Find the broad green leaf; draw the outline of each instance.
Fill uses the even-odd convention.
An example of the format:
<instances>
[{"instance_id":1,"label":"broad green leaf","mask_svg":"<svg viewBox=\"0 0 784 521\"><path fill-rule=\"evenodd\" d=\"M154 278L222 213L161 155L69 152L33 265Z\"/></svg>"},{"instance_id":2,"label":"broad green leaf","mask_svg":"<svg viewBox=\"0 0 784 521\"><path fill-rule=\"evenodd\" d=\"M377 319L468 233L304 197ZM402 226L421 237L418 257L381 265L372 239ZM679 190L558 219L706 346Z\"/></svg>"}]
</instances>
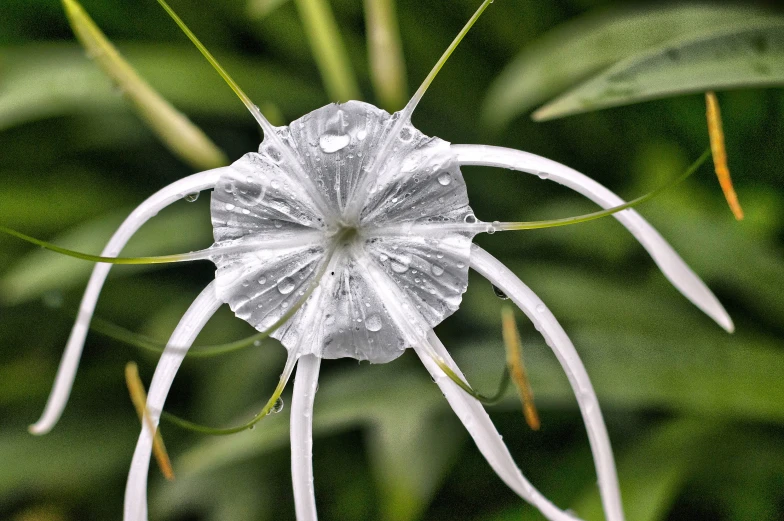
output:
<instances>
[{"instance_id":1,"label":"broad green leaf","mask_svg":"<svg viewBox=\"0 0 784 521\"><path fill-rule=\"evenodd\" d=\"M657 49L633 56L593 78L534 112L533 119L541 121L616 106L631 104L647 100L695 92L736 88L784 85L784 23L780 20L769 20L729 29L715 30L697 37L691 37L670 42Z\"/></svg>"},{"instance_id":2,"label":"broad green leaf","mask_svg":"<svg viewBox=\"0 0 784 521\"><path fill-rule=\"evenodd\" d=\"M139 115L150 127L173 153L196 169L209 169L228 164L228 158L206 135L183 114L176 109L146 82L121 55L105 36L76 0L62 0L65 10L75 34L86 50L89 57L95 60L100 67L134 106Z\"/></svg>"},{"instance_id":3,"label":"broad green leaf","mask_svg":"<svg viewBox=\"0 0 784 521\"><path fill-rule=\"evenodd\" d=\"M638 53L671 39L711 28L717 28L771 16L749 7L701 5L674 5L654 10L610 10L595 12L567 22L553 29L526 46L521 52L502 72L490 87L482 107L482 121L489 128L499 129L516 117L564 90L585 77L634 53Z\"/></svg>"},{"instance_id":4,"label":"broad green leaf","mask_svg":"<svg viewBox=\"0 0 784 521\"><path fill-rule=\"evenodd\" d=\"M18 259L0 278L0 300L5 305L15 305L37 298L48 291L69 289L84 284L93 268L94 264L36 249ZM175 253L206 247L209 243L209 233L203 207L185 207L181 207L157 216L144 226L132 240L127 251L143 251L152 255L166 251ZM130 211L121 211L83 224L53 239L58 245L86 252L100 252L111 236ZM150 268L150 266L135 266L121 272L126 274ZM204 222L203 228L193 223Z\"/></svg>"},{"instance_id":5,"label":"broad green leaf","mask_svg":"<svg viewBox=\"0 0 784 521\"><path fill-rule=\"evenodd\" d=\"M368 48L368 56L373 87L381 106L391 112L399 110L405 105L407 86L405 64L400 37L395 6L395 0L364 0Z\"/></svg>"},{"instance_id":6,"label":"broad green leaf","mask_svg":"<svg viewBox=\"0 0 784 521\"><path fill-rule=\"evenodd\" d=\"M618 474L625 513L628 519L638 521L663 521L686 480L711 449L710 438L720 431L713 423L691 418L670 421L654 429L617 458ZM604 517L600 497L592 486L571 508L585 521L603 521Z\"/></svg>"},{"instance_id":7,"label":"broad green leaf","mask_svg":"<svg viewBox=\"0 0 784 521\"><path fill-rule=\"evenodd\" d=\"M420 518L444 480L447 473L456 460L466 433L456 418L436 417L428 407L422 407L421 402L400 402L396 412L391 410L378 414L375 424L368 429L368 447L373 470L380 490L383 519L387 521L414 521Z\"/></svg>"},{"instance_id":8,"label":"broad green leaf","mask_svg":"<svg viewBox=\"0 0 784 521\"><path fill-rule=\"evenodd\" d=\"M328 0L296 0L301 19L310 45L313 56L320 71L325 88L330 99L335 102L342 102L361 99L361 94L336 21Z\"/></svg>"},{"instance_id":9,"label":"broad green leaf","mask_svg":"<svg viewBox=\"0 0 784 521\"><path fill-rule=\"evenodd\" d=\"M104 113L125 109L126 103L96 67L84 58L84 53L77 44L38 43L14 48L0 48L0 75L2 79L2 95L0 99L0 130L37 120L76 113ZM156 86L161 95L189 113L236 118L246 116L249 123L252 119L233 93L195 50L185 45L145 44L134 43L121 46L127 58L148 81ZM239 83L246 85L248 96L258 101L267 99L284 108L286 114L300 115L323 103L323 95L308 82L293 75L284 68L217 52L217 57Z\"/></svg>"}]
</instances>

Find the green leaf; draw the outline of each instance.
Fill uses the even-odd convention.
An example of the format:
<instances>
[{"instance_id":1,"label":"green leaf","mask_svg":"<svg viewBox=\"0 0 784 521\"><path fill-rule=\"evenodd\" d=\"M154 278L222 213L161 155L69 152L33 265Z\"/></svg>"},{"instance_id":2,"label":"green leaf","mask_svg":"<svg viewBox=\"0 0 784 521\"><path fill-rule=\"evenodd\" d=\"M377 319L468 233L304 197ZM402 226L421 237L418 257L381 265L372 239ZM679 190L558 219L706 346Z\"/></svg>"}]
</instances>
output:
<instances>
[{"instance_id":1,"label":"green leaf","mask_svg":"<svg viewBox=\"0 0 784 521\"><path fill-rule=\"evenodd\" d=\"M247 7L247 12L250 17L257 20L263 19L275 10L289 1L290 0L249 0Z\"/></svg>"},{"instance_id":2,"label":"green leaf","mask_svg":"<svg viewBox=\"0 0 784 521\"><path fill-rule=\"evenodd\" d=\"M356 78L336 21L328 0L296 0L302 22L311 47L312 54L321 73L324 86L331 101L342 102L361 99L361 94L358 87Z\"/></svg>"},{"instance_id":3,"label":"green leaf","mask_svg":"<svg viewBox=\"0 0 784 521\"><path fill-rule=\"evenodd\" d=\"M0 76L2 80L2 95L0 99L0 130L42 119L78 113L101 113L125 110L126 104L103 74L84 58L84 52L75 44L37 43L14 48L0 48ZM189 113L233 118L247 116L248 122L253 120L232 92L192 46L135 43L122 45L124 53L142 75L167 99ZM248 95L257 100L269 99L297 116L323 103L323 94L308 82L293 75L284 68L241 58L236 55L217 53L218 58L238 82L247 86Z\"/></svg>"},{"instance_id":4,"label":"green leaf","mask_svg":"<svg viewBox=\"0 0 784 521\"><path fill-rule=\"evenodd\" d=\"M364 0L368 48L368 56L373 87L381 106L391 112L402 109L406 102L406 72L395 7L395 0Z\"/></svg>"},{"instance_id":5,"label":"green leaf","mask_svg":"<svg viewBox=\"0 0 784 521\"><path fill-rule=\"evenodd\" d=\"M139 115L173 153L195 168L202 170L222 166L228 163L228 158L206 135L183 114L176 109L146 82L138 74L109 41L76 0L63 0L64 7L73 30L91 58L95 60L100 67L134 106Z\"/></svg>"},{"instance_id":6,"label":"green leaf","mask_svg":"<svg viewBox=\"0 0 784 521\"><path fill-rule=\"evenodd\" d=\"M592 13L565 23L551 30L530 44L506 67L490 87L482 108L482 122L490 128L499 129L516 117L564 90L585 77L634 53L641 52L671 39L705 30L764 18L769 15L747 7L696 5L674 5L654 10L611 10Z\"/></svg>"},{"instance_id":7,"label":"green leaf","mask_svg":"<svg viewBox=\"0 0 784 521\"><path fill-rule=\"evenodd\" d=\"M701 36L673 41L659 48L628 58L534 112L533 119L540 121L616 106L631 104L647 100L710 90L784 85L784 22L769 20L744 26L712 31Z\"/></svg>"},{"instance_id":8,"label":"green leaf","mask_svg":"<svg viewBox=\"0 0 784 521\"><path fill-rule=\"evenodd\" d=\"M711 448L711 437L721 431L713 423L690 418L671 421L655 428L621 455L618 461L618 474L625 513L628 519L638 521L661 521L666 519L669 510L685 482ZM595 487L591 487L571 508L586 521L602 521L604 517L601 501Z\"/></svg>"}]
</instances>

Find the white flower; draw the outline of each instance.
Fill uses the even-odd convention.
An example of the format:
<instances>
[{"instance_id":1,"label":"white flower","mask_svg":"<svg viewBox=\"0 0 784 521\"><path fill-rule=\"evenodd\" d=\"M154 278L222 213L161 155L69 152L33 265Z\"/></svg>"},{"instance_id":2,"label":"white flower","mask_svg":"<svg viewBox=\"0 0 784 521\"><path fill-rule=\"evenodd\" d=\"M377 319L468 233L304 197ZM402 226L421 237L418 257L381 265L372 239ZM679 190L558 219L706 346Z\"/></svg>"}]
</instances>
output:
<instances>
[{"instance_id":1,"label":"white flower","mask_svg":"<svg viewBox=\"0 0 784 521\"><path fill-rule=\"evenodd\" d=\"M535 174L575 190L607 209L624 202L598 183L567 167L532 154L484 145L455 145L423 135L411 125L411 114L425 90L421 89L404 110L392 115L360 101L332 104L307 114L287 127L273 127L255 110L266 136L257 152L247 154L230 166L196 174L165 187L140 205L115 233L102 255L116 257L137 229L166 206L191 193L213 188L211 211L215 242L208 255L217 266L216 278L193 303L173 333L152 380L147 405L156 426L175 375L187 351L206 322L223 303L260 331L271 330L289 352L279 390L298 364L291 411L292 470L297 520L316 520L311 457L313 405L321 359L347 357L378 363L388 362L413 348L493 469L507 485L551 520L575 520L548 501L525 479L480 403L460 388L438 365L445 364L462 378L462 374L432 329L459 307L471 267L506 294L532 320L560 361L574 390L588 432L607 520L622 521L623 515L611 447L595 393L574 345L541 300L503 264L471 242L475 234L516 228L514 223L483 223L470 210L460 165L490 165ZM641 216L629 208L614 215L640 241L670 281L688 298L726 329L732 331L732 322L715 297L664 240ZM69 394L91 317L110 264L98 264L93 271L44 414L31 430L39 434L49 431L59 418ZM133 458L125 496L125 521L147 520L146 488L153 433L144 425Z\"/></svg>"}]
</instances>

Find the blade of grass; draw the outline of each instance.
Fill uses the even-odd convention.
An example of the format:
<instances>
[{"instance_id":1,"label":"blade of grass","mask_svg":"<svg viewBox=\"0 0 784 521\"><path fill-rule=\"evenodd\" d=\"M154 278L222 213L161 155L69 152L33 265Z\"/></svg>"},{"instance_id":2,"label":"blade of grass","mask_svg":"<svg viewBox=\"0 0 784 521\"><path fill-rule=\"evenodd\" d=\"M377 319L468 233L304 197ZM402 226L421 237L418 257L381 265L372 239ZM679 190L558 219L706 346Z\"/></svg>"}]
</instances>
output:
<instances>
[{"instance_id":1,"label":"blade of grass","mask_svg":"<svg viewBox=\"0 0 784 521\"><path fill-rule=\"evenodd\" d=\"M65 11L75 34L86 50L89 57L96 61L105 74L110 78L133 105L139 115L170 150L188 164L200 170L213 168L227 164L228 160L224 153L194 124L183 114L177 110L148 84L119 53L76 0L62 0Z\"/></svg>"},{"instance_id":2,"label":"blade of grass","mask_svg":"<svg viewBox=\"0 0 784 521\"><path fill-rule=\"evenodd\" d=\"M355 75L338 29L337 23L327 0L296 0L301 19L316 63L320 71L325 88L329 97L334 101L342 101L357 100L361 98Z\"/></svg>"},{"instance_id":3,"label":"blade of grass","mask_svg":"<svg viewBox=\"0 0 784 521\"><path fill-rule=\"evenodd\" d=\"M368 46L368 56L372 83L376 95L382 107L391 112L398 110L404 106L407 97L406 72L395 6L395 0L364 0Z\"/></svg>"}]
</instances>

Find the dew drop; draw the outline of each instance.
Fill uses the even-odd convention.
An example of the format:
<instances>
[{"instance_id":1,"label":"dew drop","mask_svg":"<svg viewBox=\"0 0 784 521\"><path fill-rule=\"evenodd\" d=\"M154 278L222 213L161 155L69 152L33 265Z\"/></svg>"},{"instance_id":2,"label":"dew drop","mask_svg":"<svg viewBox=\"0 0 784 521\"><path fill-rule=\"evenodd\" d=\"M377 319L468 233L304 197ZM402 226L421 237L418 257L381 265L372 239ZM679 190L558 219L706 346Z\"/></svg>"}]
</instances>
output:
<instances>
[{"instance_id":1,"label":"dew drop","mask_svg":"<svg viewBox=\"0 0 784 521\"><path fill-rule=\"evenodd\" d=\"M408 266L404 264L397 261L392 261L391 266L392 270L397 273L404 273L408 270Z\"/></svg>"},{"instance_id":2,"label":"dew drop","mask_svg":"<svg viewBox=\"0 0 784 521\"><path fill-rule=\"evenodd\" d=\"M266 277L263 276L259 278L258 281L259 284L262 285L266 283Z\"/></svg>"},{"instance_id":3,"label":"dew drop","mask_svg":"<svg viewBox=\"0 0 784 521\"><path fill-rule=\"evenodd\" d=\"M365 322L365 326L368 331L374 332L379 331L382 327L382 321L379 315L373 314L366 318Z\"/></svg>"},{"instance_id":4,"label":"dew drop","mask_svg":"<svg viewBox=\"0 0 784 521\"><path fill-rule=\"evenodd\" d=\"M195 193L190 193L186 195L185 194L184 200L187 202L195 202L199 197L199 192L193 192Z\"/></svg>"},{"instance_id":5,"label":"dew drop","mask_svg":"<svg viewBox=\"0 0 784 521\"><path fill-rule=\"evenodd\" d=\"M381 253L379 256L379 260L382 262L386 262L388 259L389 258L387 254Z\"/></svg>"},{"instance_id":6,"label":"dew drop","mask_svg":"<svg viewBox=\"0 0 784 521\"><path fill-rule=\"evenodd\" d=\"M443 173L439 175L437 179L439 183L443 186L446 186L452 183L452 175L448 172L443 172Z\"/></svg>"},{"instance_id":7,"label":"dew drop","mask_svg":"<svg viewBox=\"0 0 784 521\"><path fill-rule=\"evenodd\" d=\"M466 215L464 219L464 222L470 224L476 223L477 221L476 217L472 213L471 215L470 213Z\"/></svg>"},{"instance_id":8,"label":"dew drop","mask_svg":"<svg viewBox=\"0 0 784 521\"><path fill-rule=\"evenodd\" d=\"M322 135L319 140L319 145L323 152L329 154L334 153L346 147L350 142L350 136L346 134L340 134L332 132L327 132Z\"/></svg>"},{"instance_id":9,"label":"dew drop","mask_svg":"<svg viewBox=\"0 0 784 521\"><path fill-rule=\"evenodd\" d=\"M272 413L277 413L281 412L284 408L284 402L282 398L278 398L273 406L270 411Z\"/></svg>"},{"instance_id":10,"label":"dew drop","mask_svg":"<svg viewBox=\"0 0 784 521\"><path fill-rule=\"evenodd\" d=\"M461 261L460 261L456 263L457 268L462 269L465 267L465 263Z\"/></svg>"},{"instance_id":11,"label":"dew drop","mask_svg":"<svg viewBox=\"0 0 784 521\"><path fill-rule=\"evenodd\" d=\"M271 146L266 149L266 151L269 156L274 162L279 163L282 161L282 156L281 152L275 147Z\"/></svg>"},{"instance_id":12,"label":"dew drop","mask_svg":"<svg viewBox=\"0 0 784 521\"><path fill-rule=\"evenodd\" d=\"M234 204L229 203L225 205L225 209L228 211L232 211L236 208Z\"/></svg>"},{"instance_id":13,"label":"dew drop","mask_svg":"<svg viewBox=\"0 0 784 521\"><path fill-rule=\"evenodd\" d=\"M357 139L362 140L364 140L367 136L367 131L366 129L362 129L358 131L356 135Z\"/></svg>"},{"instance_id":14,"label":"dew drop","mask_svg":"<svg viewBox=\"0 0 784 521\"><path fill-rule=\"evenodd\" d=\"M431 266L431 270L434 276L440 276L444 273L444 269L440 266L436 264L432 264Z\"/></svg>"},{"instance_id":15,"label":"dew drop","mask_svg":"<svg viewBox=\"0 0 784 521\"><path fill-rule=\"evenodd\" d=\"M509 298L503 291L494 285L492 285L492 288L495 295L499 298L503 300L508 300Z\"/></svg>"},{"instance_id":16,"label":"dew drop","mask_svg":"<svg viewBox=\"0 0 784 521\"><path fill-rule=\"evenodd\" d=\"M280 293L285 295L290 293L294 290L295 286L295 282L289 277L285 277L278 282L277 288Z\"/></svg>"},{"instance_id":17,"label":"dew drop","mask_svg":"<svg viewBox=\"0 0 784 521\"><path fill-rule=\"evenodd\" d=\"M411 131L408 127L401 129L399 136L402 141L407 142L411 140L413 136L412 132Z\"/></svg>"},{"instance_id":18,"label":"dew drop","mask_svg":"<svg viewBox=\"0 0 784 521\"><path fill-rule=\"evenodd\" d=\"M539 313L545 313L546 311L546 307L542 304L540 304L536 306L536 311Z\"/></svg>"},{"instance_id":19,"label":"dew drop","mask_svg":"<svg viewBox=\"0 0 784 521\"><path fill-rule=\"evenodd\" d=\"M273 220L273 224L275 228L280 228L282 227L282 223L278 220Z\"/></svg>"}]
</instances>

